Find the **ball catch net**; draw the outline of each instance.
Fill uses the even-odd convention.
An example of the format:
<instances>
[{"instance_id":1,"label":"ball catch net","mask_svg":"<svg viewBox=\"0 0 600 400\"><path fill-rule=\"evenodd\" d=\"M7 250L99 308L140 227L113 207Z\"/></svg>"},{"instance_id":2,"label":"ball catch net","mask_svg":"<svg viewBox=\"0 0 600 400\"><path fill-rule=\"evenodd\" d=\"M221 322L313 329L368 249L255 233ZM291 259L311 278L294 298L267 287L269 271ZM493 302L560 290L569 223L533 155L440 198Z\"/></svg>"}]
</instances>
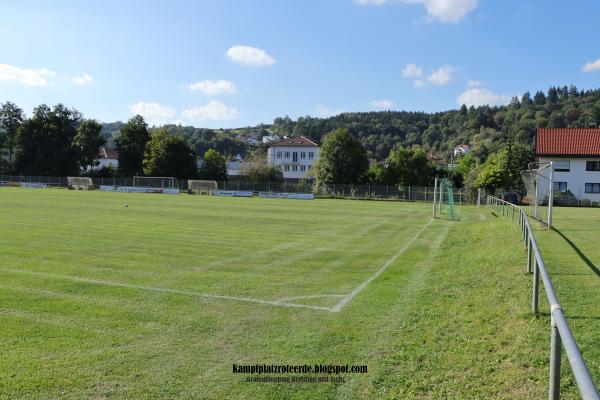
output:
<instances>
[{"instance_id":1,"label":"ball catch net","mask_svg":"<svg viewBox=\"0 0 600 400\"><path fill-rule=\"evenodd\" d=\"M522 200L530 206L530 215L550 228L552 224L553 186L553 162L535 162L529 164L527 170L520 171L526 191L526 195Z\"/></svg>"}]
</instances>

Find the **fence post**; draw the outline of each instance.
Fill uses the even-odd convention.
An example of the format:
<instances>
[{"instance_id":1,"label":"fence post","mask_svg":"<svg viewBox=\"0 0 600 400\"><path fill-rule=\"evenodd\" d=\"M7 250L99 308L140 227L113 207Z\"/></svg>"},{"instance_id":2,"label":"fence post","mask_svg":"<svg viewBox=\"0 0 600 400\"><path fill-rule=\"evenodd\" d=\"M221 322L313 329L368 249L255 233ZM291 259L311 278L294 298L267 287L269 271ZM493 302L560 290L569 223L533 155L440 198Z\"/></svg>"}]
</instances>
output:
<instances>
[{"instance_id":1,"label":"fence post","mask_svg":"<svg viewBox=\"0 0 600 400\"><path fill-rule=\"evenodd\" d=\"M537 261L534 253L533 262L533 271L534 275L533 280L533 287L532 310L535 316L538 314L538 305L539 283L539 268L537 264Z\"/></svg>"},{"instance_id":2,"label":"fence post","mask_svg":"<svg viewBox=\"0 0 600 400\"><path fill-rule=\"evenodd\" d=\"M527 273L531 274L532 270L532 250L531 243L529 240L527 243Z\"/></svg>"},{"instance_id":3,"label":"fence post","mask_svg":"<svg viewBox=\"0 0 600 400\"><path fill-rule=\"evenodd\" d=\"M551 307L551 339L550 362L549 396L549 400L558 400L560 397L560 375L561 353L562 342L556 323L555 319L552 313L555 309L559 309L561 307L553 303Z\"/></svg>"}]
</instances>

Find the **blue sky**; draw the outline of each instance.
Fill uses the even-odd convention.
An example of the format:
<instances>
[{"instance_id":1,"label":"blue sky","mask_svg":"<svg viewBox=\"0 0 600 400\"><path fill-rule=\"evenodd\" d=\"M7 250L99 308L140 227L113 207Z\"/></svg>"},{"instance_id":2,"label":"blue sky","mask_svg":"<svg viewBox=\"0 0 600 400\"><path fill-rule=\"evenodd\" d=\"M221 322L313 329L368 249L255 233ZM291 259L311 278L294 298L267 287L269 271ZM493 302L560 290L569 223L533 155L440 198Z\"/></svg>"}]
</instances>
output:
<instances>
[{"instance_id":1,"label":"blue sky","mask_svg":"<svg viewBox=\"0 0 600 400\"><path fill-rule=\"evenodd\" d=\"M35 105L63 103L80 110L87 117L103 121L125 120L139 112L152 124L172 122L201 127L237 127L271 122L276 116L326 116L344 111L366 111L383 109L441 111L458 107L461 102L472 104L502 104L515 95L556 85L573 84L586 89L600 87L600 2L592 0L565 1L489 0L344 0L94 1L33 1L3 2L0 7L0 102L13 101L30 114Z\"/></svg>"}]
</instances>

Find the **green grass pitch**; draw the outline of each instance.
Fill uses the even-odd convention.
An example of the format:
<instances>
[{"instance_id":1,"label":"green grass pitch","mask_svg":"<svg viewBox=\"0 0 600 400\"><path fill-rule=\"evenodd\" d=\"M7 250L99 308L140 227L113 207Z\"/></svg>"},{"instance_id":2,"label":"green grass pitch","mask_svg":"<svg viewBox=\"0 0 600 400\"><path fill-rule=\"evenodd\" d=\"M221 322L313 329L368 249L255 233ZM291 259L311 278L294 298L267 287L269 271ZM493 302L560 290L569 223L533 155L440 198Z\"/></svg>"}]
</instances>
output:
<instances>
[{"instance_id":1,"label":"green grass pitch","mask_svg":"<svg viewBox=\"0 0 600 400\"><path fill-rule=\"evenodd\" d=\"M524 259L517 227L499 219L488 208L462 207L462 221L431 220L431 204L337 200L304 201L134 194L35 189L1 188L0 197L0 399L78 398L234 398L363 399L382 398L538 398L546 396L549 321L529 314L530 278L524 275ZM569 232L572 214L586 221L591 210L556 209L556 221L589 256L587 264L557 232L539 232L543 255L546 242L558 252L547 252L549 268L555 272L559 295L568 314L572 310L574 330L595 375L599 375L597 336L588 328L596 326L599 307L591 298L598 293L599 278L589 266L600 257L584 233ZM344 374L342 383L245 383L245 376L231 373L233 364L335 364L368 365L368 374ZM576 398L577 392L565 363L564 398ZM572 290L587 297L585 302L570 295ZM567 247L558 255L559 244Z\"/></svg>"}]
</instances>

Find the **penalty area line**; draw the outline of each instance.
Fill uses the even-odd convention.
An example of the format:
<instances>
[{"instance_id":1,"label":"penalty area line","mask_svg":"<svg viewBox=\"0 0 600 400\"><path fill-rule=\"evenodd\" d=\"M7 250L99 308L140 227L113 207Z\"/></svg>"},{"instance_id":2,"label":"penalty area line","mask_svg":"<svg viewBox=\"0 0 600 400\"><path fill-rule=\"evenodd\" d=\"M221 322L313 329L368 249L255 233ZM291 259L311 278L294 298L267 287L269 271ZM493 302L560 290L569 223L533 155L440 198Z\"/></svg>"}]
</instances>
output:
<instances>
[{"instance_id":1,"label":"penalty area line","mask_svg":"<svg viewBox=\"0 0 600 400\"><path fill-rule=\"evenodd\" d=\"M282 301L274 301L259 299L248 297L242 297L210 294L199 292L168 288L158 287L154 287L93 279L85 278L77 276L73 276L33 271L10 269L4 271L15 273L26 274L51 278L75 281L89 284L118 287L164 293L169 293L206 298L259 304L292 308L304 308L332 312L333 308L293 303Z\"/></svg>"},{"instance_id":2,"label":"penalty area line","mask_svg":"<svg viewBox=\"0 0 600 400\"><path fill-rule=\"evenodd\" d=\"M425 230L430 226L434 219L430 219L428 223L423 226L410 240L385 262L383 266L359 285L347 295L338 302L334 307L330 309L333 312L338 312L363 290L374 280L376 279L385 272L387 268L403 254Z\"/></svg>"}]
</instances>

